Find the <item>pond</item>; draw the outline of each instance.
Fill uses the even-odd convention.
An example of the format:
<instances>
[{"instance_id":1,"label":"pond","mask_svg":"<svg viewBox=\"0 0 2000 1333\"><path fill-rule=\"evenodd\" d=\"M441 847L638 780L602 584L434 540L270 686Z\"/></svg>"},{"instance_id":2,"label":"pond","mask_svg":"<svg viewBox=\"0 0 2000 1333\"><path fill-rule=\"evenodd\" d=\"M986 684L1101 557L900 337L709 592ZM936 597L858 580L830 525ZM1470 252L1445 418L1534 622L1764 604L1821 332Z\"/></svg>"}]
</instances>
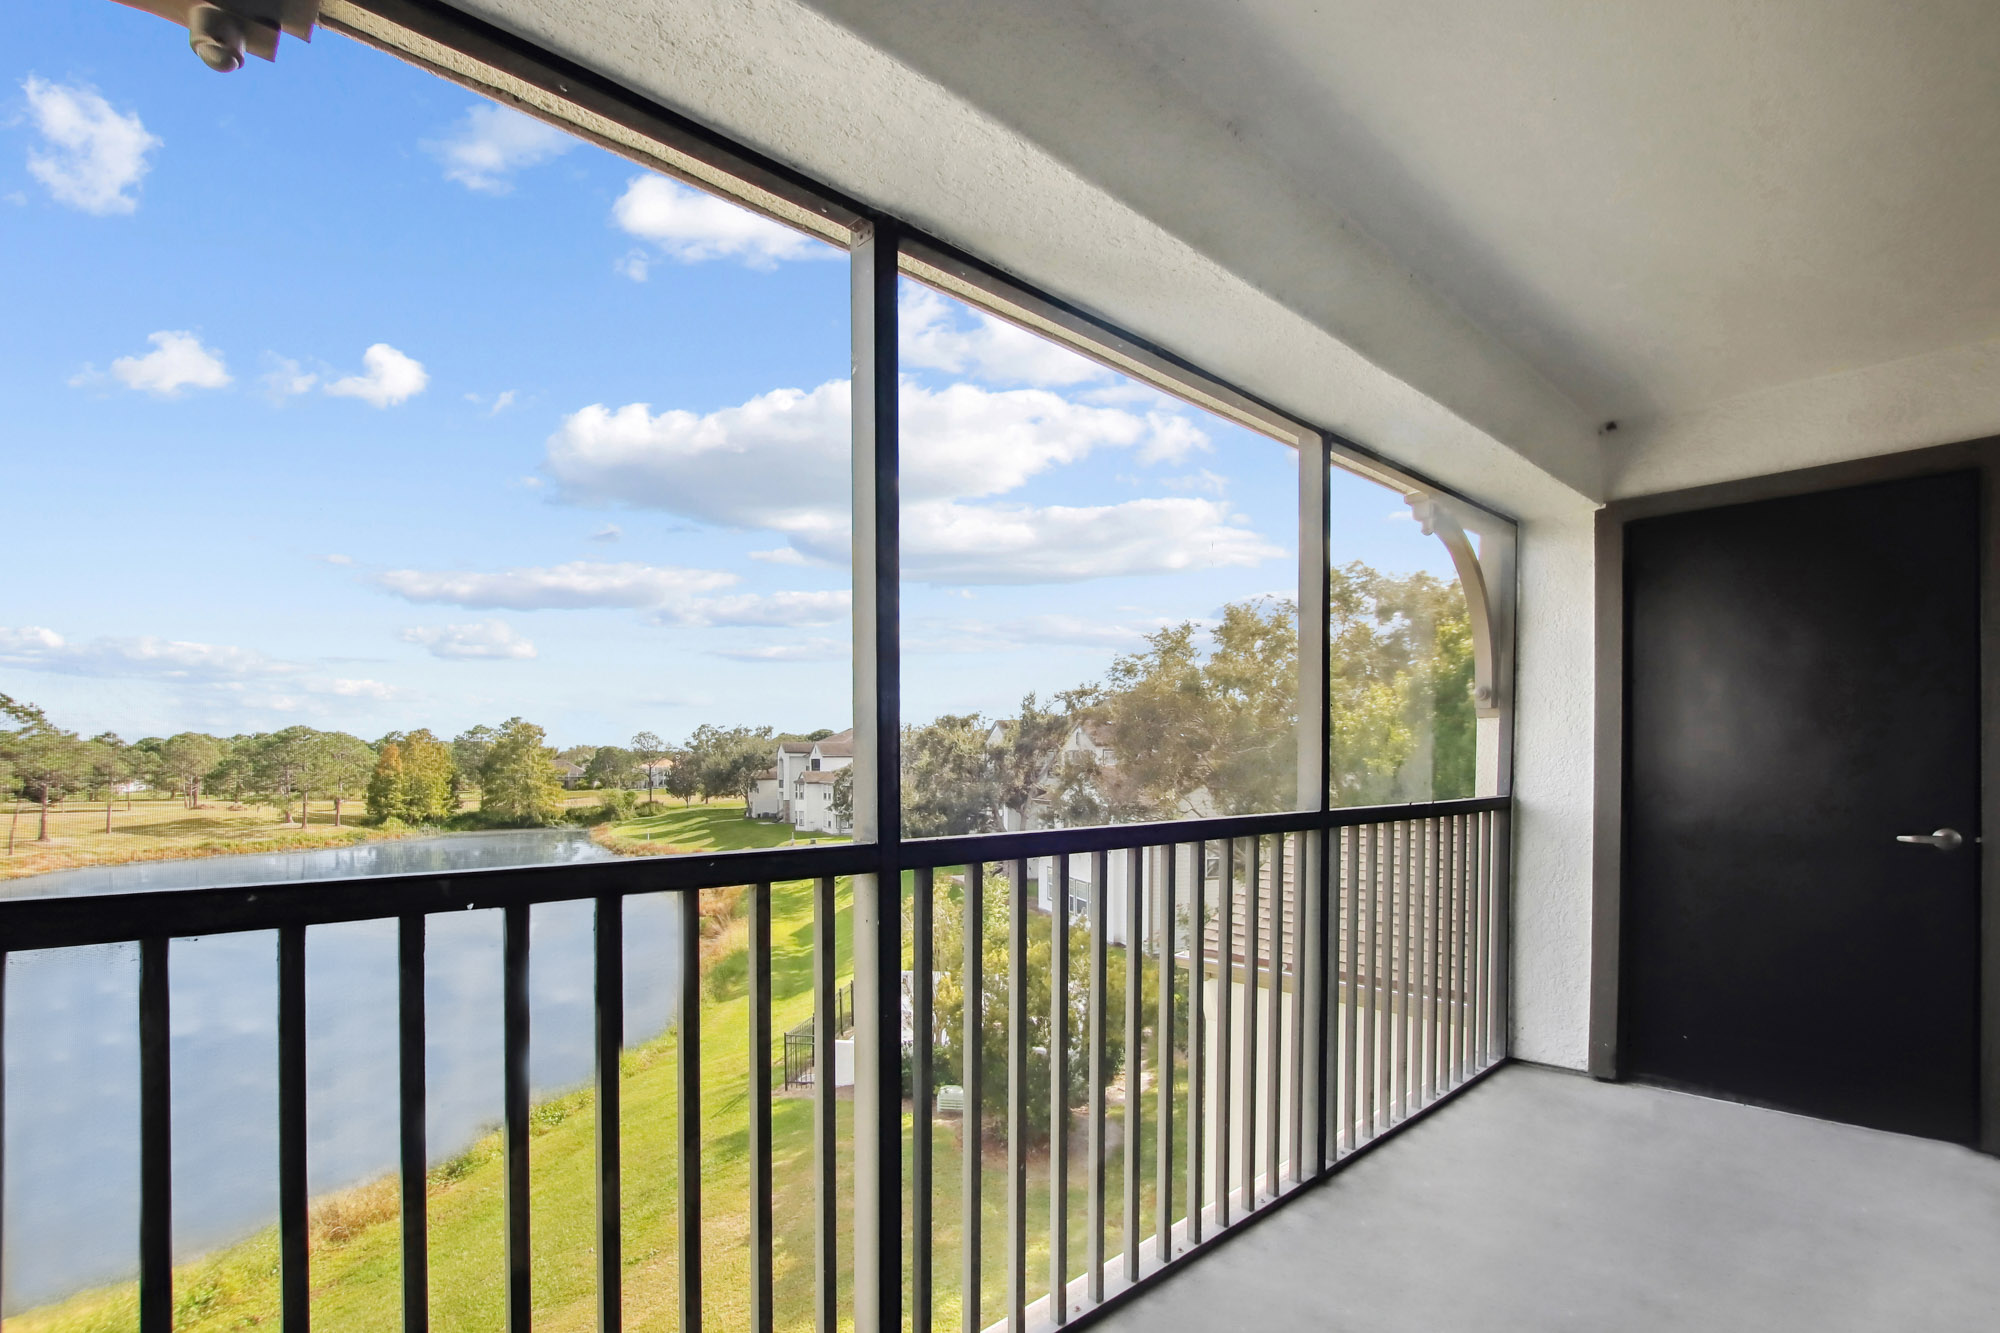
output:
<instances>
[{"instance_id":1,"label":"pond","mask_svg":"<svg viewBox=\"0 0 2000 1333\"><path fill-rule=\"evenodd\" d=\"M6 970L5 1314L136 1274L138 1210L137 945L12 953ZM192 1257L276 1220L276 933L256 932L174 941L170 963L174 1210L177 1257ZM307 941L308 1175L314 1195L392 1171L397 1159L396 928L392 920L311 927ZM433 1163L451 1157L500 1121L501 1099L501 913L483 910L430 917L426 956L428 1146ZM591 861L611 855L578 830L537 830L373 842L342 848L60 871L26 881L39 894L85 894ZM586 1082L592 1070L592 904L582 901L535 907L530 916L531 1081L537 1096ZM673 1016L679 927L675 904L664 894L629 898L625 918L627 1041L638 1042L664 1031Z\"/></svg>"}]
</instances>

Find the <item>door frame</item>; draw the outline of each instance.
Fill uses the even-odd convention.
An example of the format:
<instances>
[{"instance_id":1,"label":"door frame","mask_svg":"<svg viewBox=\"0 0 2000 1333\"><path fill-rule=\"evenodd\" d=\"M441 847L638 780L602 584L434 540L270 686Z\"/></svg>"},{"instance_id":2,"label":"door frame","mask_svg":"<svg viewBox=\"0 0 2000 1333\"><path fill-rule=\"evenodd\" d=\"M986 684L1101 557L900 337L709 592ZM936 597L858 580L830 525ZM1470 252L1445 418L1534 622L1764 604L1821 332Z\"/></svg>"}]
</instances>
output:
<instances>
[{"instance_id":1,"label":"door frame","mask_svg":"<svg viewBox=\"0 0 2000 1333\"><path fill-rule=\"evenodd\" d=\"M1980 844L1978 1150L2000 1156L2000 856L1993 850L2000 847L2000 535L1994 523L2000 512L2000 435L1969 441L1615 501L1597 511L1595 531L1595 800L1588 1072L1595 1078L1617 1082L1625 1077L1622 1030L1625 1007L1623 988L1624 826L1628 784L1628 764L1624 528L1634 520L1834 490L1877 482L1969 470L1980 476L1980 807L1982 830L1996 841Z\"/></svg>"}]
</instances>

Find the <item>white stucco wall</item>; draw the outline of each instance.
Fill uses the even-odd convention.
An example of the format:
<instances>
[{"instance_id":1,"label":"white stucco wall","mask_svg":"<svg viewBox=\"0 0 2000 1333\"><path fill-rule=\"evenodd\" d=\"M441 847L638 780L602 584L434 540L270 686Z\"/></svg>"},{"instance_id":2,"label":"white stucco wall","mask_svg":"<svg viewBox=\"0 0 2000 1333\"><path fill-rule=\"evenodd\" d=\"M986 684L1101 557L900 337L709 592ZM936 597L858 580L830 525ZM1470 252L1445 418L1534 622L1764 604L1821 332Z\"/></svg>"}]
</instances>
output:
<instances>
[{"instance_id":1,"label":"white stucco wall","mask_svg":"<svg viewBox=\"0 0 2000 1333\"><path fill-rule=\"evenodd\" d=\"M1512 957L1512 1055L1544 1063L1581 1070L1588 1058L1589 997L1593 853L1595 682L1595 565L1593 508L1580 505L1572 516L1523 524L1520 573L1522 611L1518 666Z\"/></svg>"}]
</instances>

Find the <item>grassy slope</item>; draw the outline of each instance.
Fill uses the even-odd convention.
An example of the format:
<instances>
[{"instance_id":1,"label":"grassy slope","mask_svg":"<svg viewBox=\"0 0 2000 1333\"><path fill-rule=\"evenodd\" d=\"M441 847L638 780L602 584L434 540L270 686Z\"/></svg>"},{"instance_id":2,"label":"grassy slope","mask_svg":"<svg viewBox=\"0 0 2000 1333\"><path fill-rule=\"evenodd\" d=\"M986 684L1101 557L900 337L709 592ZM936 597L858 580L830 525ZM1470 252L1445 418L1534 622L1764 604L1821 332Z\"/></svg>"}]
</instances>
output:
<instances>
[{"instance_id":1,"label":"grassy slope","mask_svg":"<svg viewBox=\"0 0 2000 1333\"><path fill-rule=\"evenodd\" d=\"M703 1287L708 1320L720 1328L747 1322L749 1168L744 1114L749 1062L745 953L718 956L708 974L702 1015L703 1147ZM677 1043L671 1033L626 1053L621 1084L625 1311L628 1328L665 1330L678 1325ZM594 1327L594 1099L586 1089L538 1105L531 1147L533 1286L538 1328L578 1331ZM497 1135L430 1173L431 1322L442 1333L493 1329L503 1325L503 1184ZM315 1328L361 1332L396 1327L400 1308L399 1232L393 1181L316 1202L312 1284ZM781 1096L773 1114L778 1325L795 1330L811 1327L814 1239L810 1101ZM177 1327L205 1332L277 1322L278 1280L275 1232L269 1230L176 1270ZM811 1014L811 885L797 882L773 887L774 1033L805 1021ZM934 1127L938 1318L956 1321L961 1167L954 1121ZM129 1282L9 1318L13 1333L105 1333L135 1327L136 1291ZM1004 1306L1006 1252L1004 1129L990 1125L983 1169L982 1308L989 1322ZM774 827L741 820L722 807L697 808L638 822L674 830L680 846L768 845L736 841L770 836ZM1029 1299L1047 1288L1047 1161L1036 1158L1029 1177ZM851 1104L839 1102L841 1305L846 1308L851 1258ZM1081 1160L1071 1166L1071 1273L1082 1271L1086 1209ZM1112 1202L1107 1254L1118 1250L1123 1155L1113 1152L1106 1195ZM839 888L838 968L846 976L850 898L845 881ZM1152 1217L1151 1172L1146 1169L1141 1217Z\"/></svg>"},{"instance_id":2,"label":"grassy slope","mask_svg":"<svg viewBox=\"0 0 2000 1333\"><path fill-rule=\"evenodd\" d=\"M308 828L281 824L277 810L259 806L231 808L222 801L209 801L190 811L178 797L136 797L128 811L121 797L112 811L112 830L106 833L104 804L63 803L50 811L50 842L35 841L39 826L38 808L20 804L13 856L0 854L0 881L74 867L255 852L281 851L346 845L384 834L355 826L365 812L362 801L343 802L343 827L334 828L332 801L312 801ZM0 847L4 847L5 825L14 823L15 807L0 808Z\"/></svg>"}]
</instances>

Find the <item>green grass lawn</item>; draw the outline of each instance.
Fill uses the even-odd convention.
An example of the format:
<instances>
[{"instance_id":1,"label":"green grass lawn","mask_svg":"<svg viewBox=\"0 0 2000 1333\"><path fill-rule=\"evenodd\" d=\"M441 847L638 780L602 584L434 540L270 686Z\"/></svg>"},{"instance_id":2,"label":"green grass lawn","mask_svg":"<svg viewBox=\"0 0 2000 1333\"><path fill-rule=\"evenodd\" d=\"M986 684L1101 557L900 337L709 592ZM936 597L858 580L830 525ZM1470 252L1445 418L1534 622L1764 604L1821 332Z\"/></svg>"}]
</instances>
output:
<instances>
[{"instance_id":1,"label":"green grass lawn","mask_svg":"<svg viewBox=\"0 0 2000 1333\"><path fill-rule=\"evenodd\" d=\"M746 955L739 949L716 956L704 980L702 1023L703 1222L701 1239L706 1323L732 1329L746 1323L750 1274L747 1099L750 1059ZM621 1066L625 1324L634 1330L671 1329L678 1324L677 1040L672 1032L628 1051ZM538 1329L586 1331L595 1323L594 1097L586 1088L537 1105L530 1148L533 1295ZM497 1134L429 1173L431 1324L442 1333L484 1333L504 1325L503 1179ZM401 1319L397 1187L387 1179L316 1202L311 1277L314 1325L320 1330L378 1333ZM773 1117L776 1314L781 1329L810 1328L814 1279L814 1167L808 1098L780 1096ZM208 1332L277 1322L279 1287L275 1230L268 1230L176 1269L176 1328ZM811 1018L811 885L799 881L773 886L773 1033ZM933 1127L936 1179L934 1244L938 1318L956 1322L961 1258L959 1126L943 1119ZM104 1333L136 1327L136 1288L127 1282L9 1318L10 1333ZM983 1169L982 1311L989 1322L1004 1311L1006 1246L1004 1126L989 1125ZM763 845L774 829L713 806L669 811L618 828L672 828L678 846ZM1032 1159L1028 1202L1030 1299L1047 1289L1048 1163L1039 1154ZM851 1102L838 1102L841 1309L847 1309L851 1276ZM1087 1214L1079 1122L1070 1188L1071 1274L1082 1272ZM1113 1153L1107 1188L1111 1217L1106 1253L1121 1249L1122 1155ZM850 890L839 882L836 963L844 979L849 969ZM1151 1232L1152 1172L1147 1156L1140 1231ZM906 1181L911 1123L906 1113Z\"/></svg>"},{"instance_id":2,"label":"green grass lawn","mask_svg":"<svg viewBox=\"0 0 2000 1333\"><path fill-rule=\"evenodd\" d=\"M664 800L658 809L650 811L642 806L640 817L601 828L598 839L618 851L639 854L764 848L820 842L847 842L848 838L822 834L796 834L792 826L783 822L745 819L743 802L700 803L683 807Z\"/></svg>"}]
</instances>

